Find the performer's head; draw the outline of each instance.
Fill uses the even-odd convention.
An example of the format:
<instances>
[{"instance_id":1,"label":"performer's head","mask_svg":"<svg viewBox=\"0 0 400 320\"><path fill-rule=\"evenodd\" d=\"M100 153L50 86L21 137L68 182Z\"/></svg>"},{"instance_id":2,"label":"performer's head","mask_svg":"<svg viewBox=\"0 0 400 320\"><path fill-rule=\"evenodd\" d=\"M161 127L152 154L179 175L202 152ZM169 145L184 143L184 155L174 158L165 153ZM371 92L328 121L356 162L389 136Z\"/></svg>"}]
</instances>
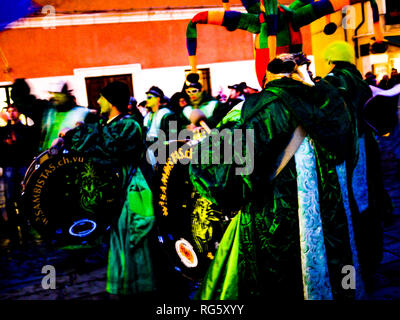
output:
<instances>
[{"instance_id":1,"label":"performer's head","mask_svg":"<svg viewBox=\"0 0 400 320\"><path fill-rule=\"evenodd\" d=\"M284 77L288 77L313 85L315 84L312 81L308 72L308 69L311 62L304 53L285 53L279 55L269 63L267 69L270 74L270 80Z\"/></svg>"},{"instance_id":2,"label":"performer's head","mask_svg":"<svg viewBox=\"0 0 400 320\"><path fill-rule=\"evenodd\" d=\"M51 83L50 85L49 92L51 95L50 103L51 102L53 106L55 106L57 110L62 111L67 111L71 109L75 104L74 96L70 93L73 91L69 89L67 83L62 81L58 81L60 82Z\"/></svg>"},{"instance_id":3,"label":"performer's head","mask_svg":"<svg viewBox=\"0 0 400 320\"><path fill-rule=\"evenodd\" d=\"M326 47L324 55L325 59L328 63L329 64L336 64L342 62L350 63L351 64L355 64L355 55L354 48L348 43L344 41L337 41L332 43Z\"/></svg>"},{"instance_id":4,"label":"performer's head","mask_svg":"<svg viewBox=\"0 0 400 320\"><path fill-rule=\"evenodd\" d=\"M157 112L165 100L165 96L163 91L158 87L156 86L152 86L146 93L146 108L150 110L152 112Z\"/></svg>"},{"instance_id":5,"label":"performer's head","mask_svg":"<svg viewBox=\"0 0 400 320\"><path fill-rule=\"evenodd\" d=\"M100 106L100 112L105 115L111 118L119 114L124 114L128 113L128 107L130 99L130 93L128 85L122 82L118 81L114 81L105 86L100 92L100 97L97 102Z\"/></svg>"},{"instance_id":6,"label":"performer's head","mask_svg":"<svg viewBox=\"0 0 400 320\"><path fill-rule=\"evenodd\" d=\"M187 96L184 92L176 92L171 96L170 103L170 109L177 113L180 113L182 109L189 105L189 100Z\"/></svg>"},{"instance_id":7,"label":"performer's head","mask_svg":"<svg viewBox=\"0 0 400 320\"><path fill-rule=\"evenodd\" d=\"M7 111L9 118L10 119L12 123L19 122L19 119L20 113L16 105L14 104L12 104L7 107Z\"/></svg>"},{"instance_id":8,"label":"performer's head","mask_svg":"<svg viewBox=\"0 0 400 320\"><path fill-rule=\"evenodd\" d=\"M229 87L227 88L231 90L229 96L230 99L235 99L244 94L245 84L244 82L243 82L239 84L235 84L231 86L227 86Z\"/></svg>"},{"instance_id":9,"label":"performer's head","mask_svg":"<svg viewBox=\"0 0 400 320\"><path fill-rule=\"evenodd\" d=\"M195 73L189 73L186 78L185 84L184 85L184 89L189 98L192 105L196 106L200 104L202 99L203 89L203 87L200 81L200 77L199 74Z\"/></svg>"},{"instance_id":10,"label":"performer's head","mask_svg":"<svg viewBox=\"0 0 400 320\"><path fill-rule=\"evenodd\" d=\"M21 78L17 79L16 79L12 85L11 93L11 97L14 102L18 102L19 100L23 100L27 97L29 97L31 90L25 79Z\"/></svg>"}]
</instances>

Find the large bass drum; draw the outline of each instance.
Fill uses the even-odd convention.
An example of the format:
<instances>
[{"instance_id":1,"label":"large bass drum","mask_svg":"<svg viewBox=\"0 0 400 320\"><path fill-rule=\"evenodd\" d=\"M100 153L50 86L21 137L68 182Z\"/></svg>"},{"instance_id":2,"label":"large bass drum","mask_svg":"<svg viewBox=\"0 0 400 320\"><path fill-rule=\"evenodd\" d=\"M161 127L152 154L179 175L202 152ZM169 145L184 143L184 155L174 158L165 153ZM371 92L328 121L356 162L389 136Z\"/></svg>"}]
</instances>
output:
<instances>
[{"instance_id":1,"label":"large bass drum","mask_svg":"<svg viewBox=\"0 0 400 320\"><path fill-rule=\"evenodd\" d=\"M157 184L154 198L158 229L158 240L162 247L166 251L168 258L174 269L190 280L201 281L205 275L218 247L220 241L234 213L225 211L201 196L194 188L190 180L188 163L193 156L193 142L186 143L182 141L171 141L168 143L170 154L165 164L158 165L156 169Z\"/></svg>"},{"instance_id":2,"label":"large bass drum","mask_svg":"<svg viewBox=\"0 0 400 320\"><path fill-rule=\"evenodd\" d=\"M121 182L118 173L111 168L94 163L84 154L51 148L35 158L26 172L23 182L22 208L31 225L44 239L48 239L60 245L80 245L92 241L105 234L120 212Z\"/></svg>"}]
</instances>

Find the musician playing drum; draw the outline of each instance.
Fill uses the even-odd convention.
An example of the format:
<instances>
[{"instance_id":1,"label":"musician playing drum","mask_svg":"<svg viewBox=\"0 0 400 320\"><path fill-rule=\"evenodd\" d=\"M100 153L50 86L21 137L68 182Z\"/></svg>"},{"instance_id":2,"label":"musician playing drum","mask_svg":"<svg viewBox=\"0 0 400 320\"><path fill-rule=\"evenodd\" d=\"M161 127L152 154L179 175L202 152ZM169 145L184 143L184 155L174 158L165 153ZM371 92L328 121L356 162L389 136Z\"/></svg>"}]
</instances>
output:
<instances>
[{"instance_id":1,"label":"musician playing drum","mask_svg":"<svg viewBox=\"0 0 400 320\"><path fill-rule=\"evenodd\" d=\"M149 245L148 235L154 224L154 219L151 191L138 166L143 155L144 149L140 125L127 114L130 97L129 87L125 84L117 81L109 84L101 90L98 103L106 120L102 123L90 124L85 124L68 131L62 139L57 140L70 150L84 152L94 161L117 168L122 174L124 195L121 195L122 207L118 220L112 227L110 238L110 246L107 275L107 292L111 294L128 295L133 295L155 291L155 287Z\"/></svg>"}]
</instances>

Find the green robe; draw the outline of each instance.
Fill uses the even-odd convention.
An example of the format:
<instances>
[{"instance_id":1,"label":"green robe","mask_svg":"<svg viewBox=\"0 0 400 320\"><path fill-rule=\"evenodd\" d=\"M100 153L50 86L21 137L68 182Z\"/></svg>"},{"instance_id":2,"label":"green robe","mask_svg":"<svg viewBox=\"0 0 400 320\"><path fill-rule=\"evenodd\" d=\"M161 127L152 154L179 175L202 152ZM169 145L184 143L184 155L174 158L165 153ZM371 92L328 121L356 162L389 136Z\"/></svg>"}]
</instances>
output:
<instances>
[{"instance_id":1,"label":"green robe","mask_svg":"<svg viewBox=\"0 0 400 320\"><path fill-rule=\"evenodd\" d=\"M292 79L283 78L269 83L261 93L253 95L244 103L239 121L224 123L219 129L252 129L255 135L250 140L254 145L254 170L247 175L235 175L235 164L214 165L205 163L191 164L190 170L192 182L201 195L220 206L241 211L232 220L221 241L214 259L197 294L197 299L246 299L259 297L277 299L323 299L354 298L356 292L342 288L343 266L353 264L350 232L336 167L351 153L351 120L344 103L334 88L324 81L313 88ZM305 129L307 136L298 150L277 177L271 178L276 168L283 151L288 144L295 129L299 124ZM248 147L243 152L243 156L250 151Z\"/></svg>"},{"instance_id":2,"label":"green robe","mask_svg":"<svg viewBox=\"0 0 400 320\"><path fill-rule=\"evenodd\" d=\"M121 173L123 194L121 195L122 209L116 224L112 226L110 237L110 246L107 273L107 292L114 294L137 294L155 291L155 284L152 261L150 253L149 241L147 236L153 227L155 219L153 211L151 191L141 171L138 166L143 155L144 150L142 140L142 134L140 126L136 121L128 117L122 117L114 120L106 125L96 124L83 125L69 132L64 140L68 149L87 153L92 161L106 165L110 165Z\"/></svg>"},{"instance_id":3,"label":"green robe","mask_svg":"<svg viewBox=\"0 0 400 320\"><path fill-rule=\"evenodd\" d=\"M351 180L349 183L352 187L349 191L352 202L352 211L354 212L355 228L361 261L362 271L366 279L370 278L374 273L383 255L383 233L382 222L386 212L391 211L391 201L384 188L380 158L379 148L374 133L366 123L363 118L363 107L365 103L372 95L371 91L367 83L363 79L361 74L353 64L342 62L338 62L333 69L325 78L328 81L338 89L348 105L352 115L352 122L355 139L355 147L356 153L348 163L348 171L352 173Z\"/></svg>"}]
</instances>

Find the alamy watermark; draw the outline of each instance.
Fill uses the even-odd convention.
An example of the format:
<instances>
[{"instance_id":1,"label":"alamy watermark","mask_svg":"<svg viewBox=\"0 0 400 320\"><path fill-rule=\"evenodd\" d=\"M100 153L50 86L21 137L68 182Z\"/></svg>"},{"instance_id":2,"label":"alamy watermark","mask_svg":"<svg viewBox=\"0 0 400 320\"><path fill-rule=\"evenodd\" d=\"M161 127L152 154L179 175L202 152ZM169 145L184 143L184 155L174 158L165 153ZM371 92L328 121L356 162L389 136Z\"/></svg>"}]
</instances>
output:
<instances>
[{"instance_id":1,"label":"alamy watermark","mask_svg":"<svg viewBox=\"0 0 400 320\"><path fill-rule=\"evenodd\" d=\"M56 10L54 6L50 5L46 5L42 7L41 13L46 15L44 16L42 20L42 25L43 29L56 29Z\"/></svg>"},{"instance_id":2,"label":"alamy watermark","mask_svg":"<svg viewBox=\"0 0 400 320\"><path fill-rule=\"evenodd\" d=\"M42 284L42 288L46 290L51 289L56 289L56 271L54 266L50 265L45 265L44 267L43 265L41 272L42 274L46 274L42 279L41 286Z\"/></svg>"},{"instance_id":3,"label":"alamy watermark","mask_svg":"<svg viewBox=\"0 0 400 320\"><path fill-rule=\"evenodd\" d=\"M210 164L217 165L221 164L232 165L236 165L235 172L236 175L248 175L252 173L254 168L254 129L226 129L220 130L216 129L212 129L208 136L204 136L193 141L194 132L186 129L177 132L177 121L170 121L168 135L163 131L159 129L157 141L153 142L149 147L149 151L146 156L147 161L151 164L160 164L175 163L179 162L184 165L190 164L197 164L206 165ZM148 138L147 141L152 141Z\"/></svg>"},{"instance_id":4,"label":"alamy watermark","mask_svg":"<svg viewBox=\"0 0 400 320\"><path fill-rule=\"evenodd\" d=\"M346 265L344 266L343 267L341 273L346 275L342 278L342 280L341 284L343 289L347 290L350 289L355 290L356 288L356 270L354 266L352 265Z\"/></svg>"},{"instance_id":5,"label":"alamy watermark","mask_svg":"<svg viewBox=\"0 0 400 320\"><path fill-rule=\"evenodd\" d=\"M354 6L349 5L342 7L342 16L343 14L342 23L342 27L345 29L355 29L356 27L356 10Z\"/></svg>"}]
</instances>

